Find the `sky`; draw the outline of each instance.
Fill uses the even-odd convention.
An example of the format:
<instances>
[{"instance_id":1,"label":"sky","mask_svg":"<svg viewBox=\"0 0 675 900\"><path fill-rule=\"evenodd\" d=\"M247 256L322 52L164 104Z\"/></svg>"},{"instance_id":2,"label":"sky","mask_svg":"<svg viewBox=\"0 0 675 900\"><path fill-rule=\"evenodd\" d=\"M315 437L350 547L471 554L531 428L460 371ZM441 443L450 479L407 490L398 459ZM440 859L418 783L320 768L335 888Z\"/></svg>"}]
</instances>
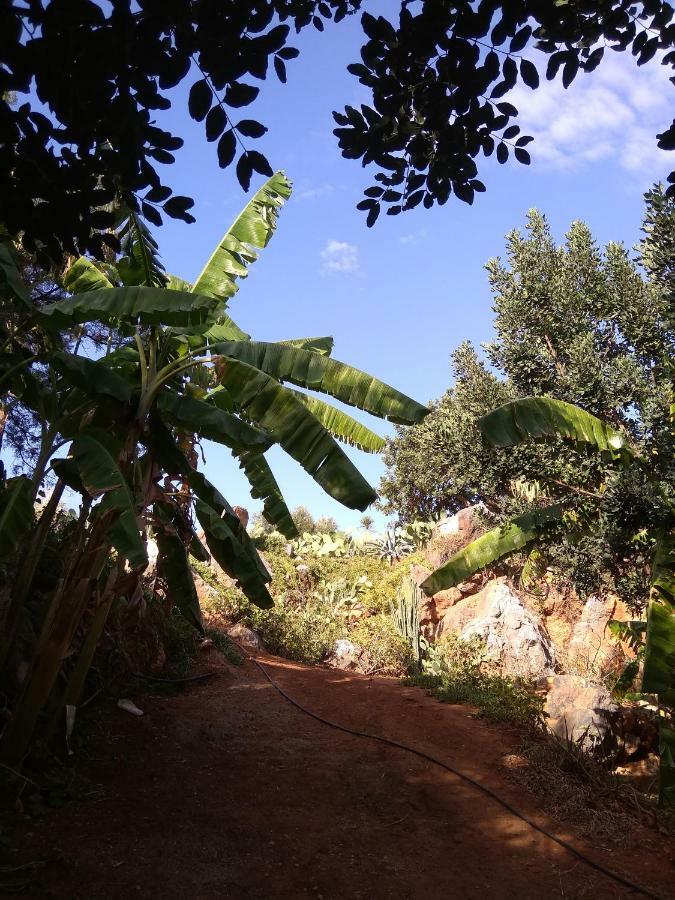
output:
<instances>
[{"instance_id":1,"label":"sky","mask_svg":"<svg viewBox=\"0 0 675 900\"><path fill-rule=\"evenodd\" d=\"M580 74L568 90L547 82L535 91L518 86L508 98L519 108L522 131L534 135L531 166L479 159L479 176L488 188L471 207L453 198L442 208L414 210L395 217L382 215L373 229L366 229L364 214L354 208L374 176L356 161L342 159L333 133L332 110L369 101L367 92L345 68L358 60L362 34L358 17L352 17L319 33L310 28L292 39L301 56L287 64L288 83L282 86L273 75L262 86L260 98L240 116L256 118L270 128L264 138L247 144L264 152L274 169L283 169L294 183L293 195L280 214L277 233L254 266L227 310L239 325L260 341L329 334L335 337L334 357L365 370L423 403L438 396L450 386L449 354L466 338L478 345L492 338L491 296L484 268L487 259L503 254L505 233L523 225L527 210L534 206L546 214L559 240L574 219L584 219L601 245L612 239L633 247L640 236L643 191L673 168L673 156L657 150L655 134L665 129L672 118L672 92L667 69L655 61L639 69L627 53L611 53L593 75ZM176 191L195 198L196 225L170 221L155 231L167 270L191 281L246 200L233 171L218 169L214 144L206 143L202 124L189 120L185 100L190 80L175 95L173 108L159 120L186 140L166 178ZM362 513L346 509L326 495L294 461L275 447L267 455L290 508L303 504L316 516L332 515L341 527L357 526ZM261 505L249 498L247 482L225 448L205 442L206 474L230 501L255 512ZM375 487L384 471L380 458L347 448L347 452ZM356 416L384 435L392 434L392 427L357 411ZM391 12L392 1L370 0L369 12ZM370 509L380 528L384 518ZM265 180L255 176L252 192Z\"/></svg>"}]
</instances>

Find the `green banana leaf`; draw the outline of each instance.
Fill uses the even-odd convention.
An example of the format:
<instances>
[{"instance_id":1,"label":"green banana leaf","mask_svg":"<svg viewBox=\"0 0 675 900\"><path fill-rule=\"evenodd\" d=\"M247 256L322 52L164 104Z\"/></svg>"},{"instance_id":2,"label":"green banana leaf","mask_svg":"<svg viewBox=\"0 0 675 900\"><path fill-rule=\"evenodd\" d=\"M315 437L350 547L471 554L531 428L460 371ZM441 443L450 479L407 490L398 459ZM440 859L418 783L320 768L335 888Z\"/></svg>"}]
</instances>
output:
<instances>
[{"instance_id":1,"label":"green banana leaf","mask_svg":"<svg viewBox=\"0 0 675 900\"><path fill-rule=\"evenodd\" d=\"M237 454L241 467L250 483L252 499L263 499L263 514L266 520L290 540L300 535L270 467L265 458L262 454L249 451Z\"/></svg>"},{"instance_id":2,"label":"green banana leaf","mask_svg":"<svg viewBox=\"0 0 675 900\"><path fill-rule=\"evenodd\" d=\"M194 626L200 633L204 632L201 612L193 575L189 564L187 552L183 543L177 533L171 527L161 527L155 530L155 538L158 549L158 571L166 582L168 598L188 622Z\"/></svg>"},{"instance_id":3,"label":"green banana leaf","mask_svg":"<svg viewBox=\"0 0 675 900\"><path fill-rule=\"evenodd\" d=\"M79 257L67 269L62 279L63 286L70 294L79 294L104 289L111 289L114 285L95 263L85 257Z\"/></svg>"},{"instance_id":4,"label":"green banana leaf","mask_svg":"<svg viewBox=\"0 0 675 900\"><path fill-rule=\"evenodd\" d=\"M76 437L71 446L70 454L77 466L83 484L87 492L92 498L103 497L97 509L102 513L108 510L115 510L118 514L109 530L109 536L112 544L119 554L127 558L131 567L136 568L147 566L148 560L145 546L141 537L131 492L115 460L107 448L93 435L82 433Z\"/></svg>"},{"instance_id":5,"label":"green banana leaf","mask_svg":"<svg viewBox=\"0 0 675 900\"><path fill-rule=\"evenodd\" d=\"M647 616L646 644L642 688L644 692L662 694L675 693L675 607L658 599L650 600Z\"/></svg>"},{"instance_id":6,"label":"green banana leaf","mask_svg":"<svg viewBox=\"0 0 675 900\"><path fill-rule=\"evenodd\" d=\"M376 499L376 494L343 451L305 404L273 378L250 365L236 359L223 357L218 365L218 379L246 416L259 425L291 456L307 471L328 494L348 507L363 510Z\"/></svg>"},{"instance_id":7,"label":"green banana leaf","mask_svg":"<svg viewBox=\"0 0 675 900\"><path fill-rule=\"evenodd\" d=\"M238 542L253 562L265 585L271 580L271 576L261 559L255 546L246 529L232 507L212 483L200 472L196 470L191 470L187 477L188 484L197 498L216 512L219 518L223 519Z\"/></svg>"},{"instance_id":8,"label":"green banana leaf","mask_svg":"<svg viewBox=\"0 0 675 900\"><path fill-rule=\"evenodd\" d=\"M196 433L205 438L224 444L234 450L268 449L272 442L271 437L263 431L248 424L237 417L220 409L213 404L191 397L165 391L157 397L157 406L164 418L182 430Z\"/></svg>"},{"instance_id":9,"label":"green banana leaf","mask_svg":"<svg viewBox=\"0 0 675 900\"><path fill-rule=\"evenodd\" d=\"M33 487L30 479L24 475L8 480L0 493L0 559L4 560L9 558L33 525L34 518L33 499Z\"/></svg>"},{"instance_id":10,"label":"green banana leaf","mask_svg":"<svg viewBox=\"0 0 675 900\"><path fill-rule=\"evenodd\" d=\"M636 455L625 435L602 420L572 404L547 397L528 397L504 404L480 419L478 425L485 438L496 447L511 447L528 439L555 435L578 442L590 444L598 450L632 457Z\"/></svg>"},{"instance_id":11,"label":"green banana leaf","mask_svg":"<svg viewBox=\"0 0 675 900\"><path fill-rule=\"evenodd\" d=\"M134 286L91 291L62 300L40 309L39 317L43 324L65 329L75 324L90 321L114 322L124 320L132 324L139 322L145 325L159 324L177 326L195 325L215 321L219 315L222 305L213 298L152 287Z\"/></svg>"},{"instance_id":12,"label":"green banana leaf","mask_svg":"<svg viewBox=\"0 0 675 900\"><path fill-rule=\"evenodd\" d=\"M666 727L664 724L660 724L659 735L660 777L659 804L664 807L675 808L675 729Z\"/></svg>"},{"instance_id":13,"label":"green banana leaf","mask_svg":"<svg viewBox=\"0 0 675 900\"><path fill-rule=\"evenodd\" d=\"M257 259L257 254L253 248L266 248L276 228L279 209L290 196L292 188L291 183L282 172L277 172L261 187L247 204L223 237L195 281L193 291L198 294L223 299L233 296L238 289L235 278L244 278L248 273L247 267Z\"/></svg>"},{"instance_id":14,"label":"green banana leaf","mask_svg":"<svg viewBox=\"0 0 675 900\"><path fill-rule=\"evenodd\" d=\"M216 511L201 500L197 500L195 504L196 515L203 529L209 550L216 561L230 577L234 578L244 593L251 602L263 609L272 608L273 601L266 586L266 581L262 576L256 561L238 539L236 534L230 526L230 522L220 517Z\"/></svg>"},{"instance_id":15,"label":"green banana leaf","mask_svg":"<svg viewBox=\"0 0 675 900\"><path fill-rule=\"evenodd\" d=\"M491 530L474 541L454 556L441 567L434 571L421 585L422 590L429 596L454 586L496 561L520 549L541 536L551 526L561 521L565 508L563 504L554 504L549 506L529 512L507 523Z\"/></svg>"},{"instance_id":16,"label":"green banana leaf","mask_svg":"<svg viewBox=\"0 0 675 900\"><path fill-rule=\"evenodd\" d=\"M293 339L278 341L279 345L292 346L297 348L319 353L323 355L330 356L334 345L334 340L332 336L326 336L322 337L298 338Z\"/></svg>"},{"instance_id":17,"label":"green banana leaf","mask_svg":"<svg viewBox=\"0 0 675 900\"><path fill-rule=\"evenodd\" d=\"M126 404L131 402L133 391L132 385L102 361L94 360L60 351L56 351L50 355L50 365L57 371L71 384L90 396L108 395Z\"/></svg>"},{"instance_id":18,"label":"green banana leaf","mask_svg":"<svg viewBox=\"0 0 675 900\"><path fill-rule=\"evenodd\" d=\"M21 276L16 262L13 255L9 241L0 241L0 296L5 296L6 294L19 300L29 309L33 309L33 304L30 298L28 290Z\"/></svg>"},{"instance_id":19,"label":"green banana leaf","mask_svg":"<svg viewBox=\"0 0 675 900\"><path fill-rule=\"evenodd\" d=\"M390 386L359 370L324 355L282 344L254 341L242 342L226 342L213 346L212 352L253 366L283 382L287 381L302 387L328 394L347 404L364 410L374 415L401 424L413 424L421 421L428 414L428 409Z\"/></svg>"},{"instance_id":20,"label":"green banana leaf","mask_svg":"<svg viewBox=\"0 0 675 900\"><path fill-rule=\"evenodd\" d=\"M126 219L122 224L118 231L122 251L125 255L116 262L116 267L124 284L128 286L135 285L144 285L148 287L165 288L168 279L160 260L158 250L158 244L145 224L137 214L130 210Z\"/></svg>"},{"instance_id":21,"label":"green banana leaf","mask_svg":"<svg viewBox=\"0 0 675 900\"><path fill-rule=\"evenodd\" d=\"M342 442L370 453L381 452L386 445L385 439L340 410L321 400L298 391L292 391L300 399L317 418L330 434Z\"/></svg>"},{"instance_id":22,"label":"green banana leaf","mask_svg":"<svg viewBox=\"0 0 675 900\"><path fill-rule=\"evenodd\" d=\"M84 486L80 476L78 466L72 458L57 458L51 460L51 467L57 476L72 490L78 493L84 494L88 493Z\"/></svg>"},{"instance_id":23,"label":"green banana leaf","mask_svg":"<svg viewBox=\"0 0 675 900\"><path fill-rule=\"evenodd\" d=\"M170 497L163 491L159 489L163 495L163 499L155 501L153 509L155 517L162 523L171 527L179 537L191 556L200 562L209 563L210 555L198 536L186 512Z\"/></svg>"}]
</instances>

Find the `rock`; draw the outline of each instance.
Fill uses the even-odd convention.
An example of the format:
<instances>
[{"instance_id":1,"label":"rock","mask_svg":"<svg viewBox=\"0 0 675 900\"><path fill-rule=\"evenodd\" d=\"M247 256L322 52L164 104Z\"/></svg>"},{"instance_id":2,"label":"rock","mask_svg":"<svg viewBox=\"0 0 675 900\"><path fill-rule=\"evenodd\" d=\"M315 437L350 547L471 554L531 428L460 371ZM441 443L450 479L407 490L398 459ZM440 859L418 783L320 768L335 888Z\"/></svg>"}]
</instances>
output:
<instances>
[{"instance_id":1,"label":"rock","mask_svg":"<svg viewBox=\"0 0 675 900\"><path fill-rule=\"evenodd\" d=\"M615 639L608 627L608 623L613 619L625 622L631 618L629 610L623 602L612 597L603 598L589 597L583 607L581 615L573 628L568 648L568 667L577 673L589 676L598 675L602 676L618 671L626 655L633 655Z\"/></svg>"},{"instance_id":2,"label":"rock","mask_svg":"<svg viewBox=\"0 0 675 900\"><path fill-rule=\"evenodd\" d=\"M227 630L228 636L238 643L251 649L262 649L263 645L260 637L255 631L240 623L236 623Z\"/></svg>"},{"instance_id":3,"label":"rock","mask_svg":"<svg viewBox=\"0 0 675 900\"><path fill-rule=\"evenodd\" d=\"M503 578L491 582L477 594L462 599L446 612L439 626L439 634L454 633L462 640L469 640L477 635L485 644L487 659L497 662L502 674L529 678L552 674L554 670L555 654L552 643L540 619L523 604L521 598L511 590Z\"/></svg>"},{"instance_id":4,"label":"rock","mask_svg":"<svg viewBox=\"0 0 675 900\"><path fill-rule=\"evenodd\" d=\"M249 519L249 515L248 510L240 506L234 506L233 510L245 528L248 526Z\"/></svg>"},{"instance_id":5,"label":"rock","mask_svg":"<svg viewBox=\"0 0 675 900\"><path fill-rule=\"evenodd\" d=\"M458 512L451 516L441 520L435 525L432 531L432 537L455 535L472 531L478 525L477 518L477 513L486 511L484 504L480 503L459 510Z\"/></svg>"},{"instance_id":6,"label":"rock","mask_svg":"<svg viewBox=\"0 0 675 900\"><path fill-rule=\"evenodd\" d=\"M454 587L429 597L423 593L418 605L418 610L420 625L426 633L434 631L435 627L441 620L448 609L462 597L461 593ZM410 577L418 586L431 574L431 570L418 564L411 564L410 569Z\"/></svg>"},{"instance_id":7,"label":"rock","mask_svg":"<svg viewBox=\"0 0 675 900\"><path fill-rule=\"evenodd\" d=\"M368 667L368 656L365 650L358 645L347 639L340 639L335 641L330 654L326 661L329 666L346 671L367 671Z\"/></svg>"},{"instance_id":8,"label":"rock","mask_svg":"<svg viewBox=\"0 0 675 900\"><path fill-rule=\"evenodd\" d=\"M586 749L591 749L604 740L608 732L610 716L616 713L618 707L604 686L577 675L554 675L539 682L547 692L544 710L550 728L559 737L570 742L578 743Z\"/></svg>"}]
</instances>

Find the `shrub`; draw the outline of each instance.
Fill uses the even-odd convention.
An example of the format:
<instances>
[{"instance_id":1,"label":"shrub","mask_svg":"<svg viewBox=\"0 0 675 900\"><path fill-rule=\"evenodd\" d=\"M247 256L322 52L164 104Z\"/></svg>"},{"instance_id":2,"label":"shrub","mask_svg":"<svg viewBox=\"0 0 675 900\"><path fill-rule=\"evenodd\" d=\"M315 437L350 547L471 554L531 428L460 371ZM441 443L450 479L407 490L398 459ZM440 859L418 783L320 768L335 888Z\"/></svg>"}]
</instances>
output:
<instances>
[{"instance_id":1,"label":"shrub","mask_svg":"<svg viewBox=\"0 0 675 900\"><path fill-rule=\"evenodd\" d=\"M428 649L428 657L424 673L409 677L408 683L420 686L441 701L451 703L467 703L477 708L480 715L494 722L507 722L532 731L539 731L543 726L543 699L531 691L527 686L495 673L493 667L486 661L484 646L478 637L468 641L460 641L457 637L448 635L443 637L437 645Z\"/></svg>"},{"instance_id":2,"label":"shrub","mask_svg":"<svg viewBox=\"0 0 675 900\"><path fill-rule=\"evenodd\" d=\"M383 613L360 620L350 633L348 638L366 651L368 663L365 674L373 674L397 676L404 675L411 671L414 662L411 649L407 641L397 632L390 615Z\"/></svg>"}]
</instances>

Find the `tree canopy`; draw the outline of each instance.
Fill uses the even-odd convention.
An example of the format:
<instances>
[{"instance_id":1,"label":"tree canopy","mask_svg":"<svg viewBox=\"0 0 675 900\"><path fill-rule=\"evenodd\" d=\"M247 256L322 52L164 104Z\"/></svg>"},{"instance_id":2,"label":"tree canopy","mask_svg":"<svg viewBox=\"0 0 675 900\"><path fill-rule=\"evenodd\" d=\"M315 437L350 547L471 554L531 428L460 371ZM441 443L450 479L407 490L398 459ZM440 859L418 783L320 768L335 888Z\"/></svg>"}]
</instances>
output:
<instances>
[{"instance_id":1,"label":"tree canopy","mask_svg":"<svg viewBox=\"0 0 675 900\"><path fill-rule=\"evenodd\" d=\"M366 0L248 0L235 3L143 0L102 3L91 0L32 0L23 4L0 0L0 222L11 235L21 234L26 247L58 258L65 252L89 252L101 258L104 244L114 244L112 200L119 200L157 225L164 214L192 222L191 198L175 194L156 167L172 163L184 140L158 125L155 117L172 105L172 88L189 82L188 111L203 126L223 168L234 165L239 182L246 191L254 173L272 175L270 164L251 144L268 129L242 110L255 101L271 66L277 78L286 82L286 64L299 54L289 43L290 31L337 22L367 6ZM601 64L606 48L631 51L641 65L660 52L663 65L675 66L673 7L663 0L540 3L533 0L465 0L455 3L404 0L392 6L392 20L363 13L364 42L360 60L348 68L371 93L371 103L335 114L342 155L376 167L375 181L359 205L371 226L384 206L391 215L422 204L445 203L452 194L469 203L484 187L478 178L477 157L495 154L502 164L510 157L527 164L529 136L520 134L516 108L503 98L519 80L535 90L542 72L568 87L579 72L591 72ZM666 150L675 147L675 125L665 124L658 145ZM675 192L675 173L668 190Z\"/></svg>"},{"instance_id":2,"label":"tree canopy","mask_svg":"<svg viewBox=\"0 0 675 900\"><path fill-rule=\"evenodd\" d=\"M574 222L563 246L556 246L545 218L536 211L529 212L526 233L516 230L508 234L506 260L493 259L486 265L494 299L496 339L485 347L489 362L502 373L502 378L487 368L470 345L462 345L453 355L454 386L432 406L432 413L419 425L399 433L384 452L388 470L380 488L387 512L399 510L404 520L450 513L468 503L483 502L500 523L545 504L572 497L577 524L585 519L594 524L572 541L562 539L553 549L557 565L584 591L612 583L628 597L645 597L652 546L635 538L647 522L652 527L669 512L667 498L675 495L672 434L669 417L672 400L672 362L675 338L672 320L672 250L667 249L675 203L659 188L648 193L643 237L637 262L621 245L611 243L601 252L584 223ZM480 432L477 420L502 404L530 396L549 396L576 405L608 422L645 463L617 471L611 458L559 437L521 443L507 449L495 448Z\"/></svg>"}]
</instances>

